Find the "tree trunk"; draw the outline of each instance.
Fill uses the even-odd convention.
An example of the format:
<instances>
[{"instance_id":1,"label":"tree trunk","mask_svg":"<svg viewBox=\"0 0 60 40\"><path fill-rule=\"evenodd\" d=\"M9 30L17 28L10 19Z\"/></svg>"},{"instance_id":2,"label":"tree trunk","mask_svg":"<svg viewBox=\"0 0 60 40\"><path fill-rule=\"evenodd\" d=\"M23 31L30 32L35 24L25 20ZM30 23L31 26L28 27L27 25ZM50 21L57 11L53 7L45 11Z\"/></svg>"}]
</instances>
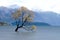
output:
<instances>
[{"instance_id":1,"label":"tree trunk","mask_svg":"<svg viewBox=\"0 0 60 40\"><path fill-rule=\"evenodd\" d=\"M15 30L16 33L18 30L18 26Z\"/></svg>"},{"instance_id":2,"label":"tree trunk","mask_svg":"<svg viewBox=\"0 0 60 40\"><path fill-rule=\"evenodd\" d=\"M17 29L16 27L15 32L17 32L19 27L19 24L17 24Z\"/></svg>"},{"instance_id":3,"label":"tree trunk","mask_svg":"<svg viewBox=\"0 0 60 40\"><path fill-rule=\"evenodd\" d=\"M21 26L19 26L19 24L17 24L17 28L15 30L16 33L18 30L18 28L22 28L24 24L27 20L27 17L24 22L23 22Z\"/></svg>"},{"instance_id":4,"label":"tree trunk","mask_svg":"<svg viewBox=\"0 0 60 40\"><path fill-rule=\"evenodd\" d=\"M21 28L24 26L22 25L18 27L17 25L17 28L15 30L16 33L20 27Z\"/></svg>"}]
</instances>

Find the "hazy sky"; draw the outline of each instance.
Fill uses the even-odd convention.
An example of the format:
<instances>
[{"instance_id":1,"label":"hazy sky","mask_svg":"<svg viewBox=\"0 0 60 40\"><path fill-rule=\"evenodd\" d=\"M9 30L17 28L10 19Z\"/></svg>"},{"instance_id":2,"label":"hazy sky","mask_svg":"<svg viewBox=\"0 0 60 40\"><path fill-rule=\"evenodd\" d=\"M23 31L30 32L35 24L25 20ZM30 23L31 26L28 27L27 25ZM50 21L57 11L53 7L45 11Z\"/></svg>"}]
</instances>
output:
<instances>
[{"instance_id":1,"label":"hazy sky","mask_svg":"<svg viewBox=\"0 0 60 40\"><path fill-rule=\"evenodd\" d=\"M0 6L7 6L11 5L16 4L20 6L24 6L28 8L29 9L36 10L47 11L51 11L55 12L60 13L60 0L0 0Z\"/></svg>"}]
</instances>

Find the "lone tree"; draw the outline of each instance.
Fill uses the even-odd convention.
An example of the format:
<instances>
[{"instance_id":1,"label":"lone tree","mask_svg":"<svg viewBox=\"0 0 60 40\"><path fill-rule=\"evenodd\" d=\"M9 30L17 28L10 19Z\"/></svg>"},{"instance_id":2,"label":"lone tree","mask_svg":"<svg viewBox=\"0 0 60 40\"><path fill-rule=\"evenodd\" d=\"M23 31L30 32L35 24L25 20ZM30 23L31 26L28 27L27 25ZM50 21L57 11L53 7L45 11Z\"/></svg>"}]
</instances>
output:
<instances>
[{"instance_id":1,"label":"lone tree","mask_svg":"<svg viewBox=\"0 0 60 40\"><path fill-rule=\"evenodd\" d=\"M13 19L16 20L16 24L17 28L15 29L16 33L20 27L21 29L25 24L26 26L27 22L32 22L34 15L33 16L33 11L29 10L25 7L20 7L22 8L19 8L16 12L12 14ZM23 22L21 24L21 26L19 22Z\"/></svg>"}]
</instances>

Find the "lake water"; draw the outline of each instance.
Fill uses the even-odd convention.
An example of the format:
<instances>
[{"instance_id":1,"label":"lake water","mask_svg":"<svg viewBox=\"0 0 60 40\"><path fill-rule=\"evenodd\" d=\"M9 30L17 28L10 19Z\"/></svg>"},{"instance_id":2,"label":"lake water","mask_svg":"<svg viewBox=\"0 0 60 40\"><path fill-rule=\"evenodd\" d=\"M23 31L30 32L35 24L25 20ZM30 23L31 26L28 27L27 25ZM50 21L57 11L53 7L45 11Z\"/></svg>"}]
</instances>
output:
<instances>
[{"instance_id":1,"label":"lake water","mask_svg":"<svg viewBox=\"0 0 60 40\"><path fill-rule=\"evenodd\" d=\"M14 31L16 27L12 26L0 26L0 40L60 40L60 27L55 26L57 27L50 26L52 27L48 26L44 26L46 27L41 26L37 27L37 28L36 32L30 32L23 29L19 29L19 31L17 32Z\"/></svg>"}]
</instances>

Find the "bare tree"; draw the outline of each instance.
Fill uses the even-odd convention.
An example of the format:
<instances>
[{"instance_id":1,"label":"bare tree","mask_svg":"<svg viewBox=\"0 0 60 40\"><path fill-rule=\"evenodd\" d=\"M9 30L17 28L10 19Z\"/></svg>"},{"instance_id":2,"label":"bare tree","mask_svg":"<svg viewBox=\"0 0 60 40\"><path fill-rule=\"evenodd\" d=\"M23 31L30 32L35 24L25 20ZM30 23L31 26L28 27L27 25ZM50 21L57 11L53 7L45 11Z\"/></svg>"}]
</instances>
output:
<instances>
[{"instance_id":1,"label":"bare tree","mask_svg":"<svg viewBox=\"0 0 60 40\"><path fill-rule=\"evenodd\" d=\"M29 10L26 7L22 7L18 9L16 12L12 14L13 19L16 20L16 26L18 27L15 29L16 32L18 31L18 28L22 28L24 26L24 24L28 24L26 22L32 22L33 21L33 17L35 16L33 15L33 11ZM19 23L20 20L22 23L21 25ZM18 19L19 21L17 21ZM19 25L20 25L20 26Z\"/></svg>"}]
</instances>

